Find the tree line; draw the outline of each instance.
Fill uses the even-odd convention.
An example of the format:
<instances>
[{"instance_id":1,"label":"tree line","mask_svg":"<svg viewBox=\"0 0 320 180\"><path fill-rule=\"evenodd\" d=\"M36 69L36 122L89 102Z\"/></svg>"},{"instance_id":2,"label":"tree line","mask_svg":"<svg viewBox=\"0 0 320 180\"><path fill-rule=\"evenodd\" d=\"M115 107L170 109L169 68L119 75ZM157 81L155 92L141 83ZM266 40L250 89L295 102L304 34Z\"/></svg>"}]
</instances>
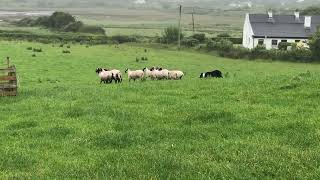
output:
<instances>
[{"instance_id":1,"label":"tree line","mask_svg":"<svg viewBox=\"0 0 320 180\"><path fill-rule=\"evenodd\" d=\"M19 22L15 22L16 25L21 26L39 26L44 27L51 30L64 32L85 33L96 34L101 35L105 35L105 31L102 27L85 25L82 21L77 21L75 17L68 13L62 12L55 12L50 16L43 16L36 18L32 18L28 17L18 21Z\"/></svg>"}]
</instances>

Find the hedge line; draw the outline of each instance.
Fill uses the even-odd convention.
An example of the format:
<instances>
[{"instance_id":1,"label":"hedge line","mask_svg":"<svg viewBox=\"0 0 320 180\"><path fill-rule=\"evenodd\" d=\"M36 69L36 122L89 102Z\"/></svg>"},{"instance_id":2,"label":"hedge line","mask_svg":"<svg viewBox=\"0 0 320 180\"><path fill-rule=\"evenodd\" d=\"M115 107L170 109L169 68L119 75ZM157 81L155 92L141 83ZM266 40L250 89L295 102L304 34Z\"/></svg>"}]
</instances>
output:
<instances>
[{"instance_id":1,"label":"hedge line","mask_svg":"<svg viewBox=\"0 0 320 180\"><path fill-rule=\"evenodd\" d=\"M134 36L115 36L109 37L102 35L86 35L68 34L46 35L42 35L34 34L26 32L16 32L0 31L0 39L5 40L10 40L8 41L15 40L30 41L43 43L47 44L52 43L62 43L64 42L79 43L95 45L100 44L120 43L134 42L138 42L140 41L140 37Z\"/></svg>"},{"instance_id":2,"label":"hedge line","mask_svg":"<svg viewBox=\"0 0 320 180\"><path fill-rule=\"evenodd\" d=\"M227 40L233 43L234 44L242 44L243 38L239 38L227 37L213 37L215 38L211 38L211 40L216 41Z\"/></svg>"}]
</instances>

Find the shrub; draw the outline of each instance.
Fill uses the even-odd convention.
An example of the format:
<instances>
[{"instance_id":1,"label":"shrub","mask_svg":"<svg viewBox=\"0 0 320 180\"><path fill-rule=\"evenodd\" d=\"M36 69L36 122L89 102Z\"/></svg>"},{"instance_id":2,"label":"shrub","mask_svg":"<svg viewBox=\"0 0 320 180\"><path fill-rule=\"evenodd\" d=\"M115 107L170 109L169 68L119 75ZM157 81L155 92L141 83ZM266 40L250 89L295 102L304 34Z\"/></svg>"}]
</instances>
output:
<instances>
[{"instance_id":1,"label":"shrub","mask_svg":"<svg viewBox=\"0 0 320 180\"><path fill-rule=\"evenodd\" d=\"M113 36L112 39L113 42L120 43L120 44L130 42L137 42L137 38L133 36L117 35L118 36Z\"/></svg>"},{"instance_id":2,"label":"shrub","mask_svg":"<svg viewBox=\"0 0 320 180\"><path fill-rule=\"evenodd\" d=\"M278 49L281 50L288 50L288 47L292 46L292 43L286 42L280 42L278 45Z\"/></svg>"},{"instance_id":3,"label":"shrub","mask_svg":"<svg viewBox=\"0 0 320 180\"><path fill-rule=\"evenodd\" d=\"M232 36L230 34L226 33L221 33L217 35L217 37L222 38L229 38Z\"/></svg>"},{"instance_id":4,"label":"shrub","mask_svg":"<svg viewBox=\"0 0 320 180\"><path fill-rule=\"evenodd\" d=\"M41 48L37 49L38 48L33 48L33 52L42 52L42 49Z\"/></svg>"},{"instance_id":5,"label":"shrub","mask_svg":"<svg viewBox=\"0 0 320 180\"><path fill-rule=\"evenodd\" d=\"M61 29L69 24L76 22L76 20L71 14L63 12L55 12L46 20L48 20L47 25L48 28L57 29Z\"/></svg>"},{"instance_id":6,"label":"shrub","mask_svg":"<svg viewBox=\"0 0 320 180\"><path fill-rule=\"evenodd\" d=\"M220 37L216 37L211 39L214 41L219 41L223 39L226 39L230 41L234 44L242 44L243 39L241 38L231 38L233 37L226 38Z\"/></svg>"},{"instance_id":7,"label":"shrub","mask_svg":"<svg viewBox=\"0 0 320 180\"><path fill-rule=\"evenodd\" d=\"M106 33L104 29L104 28L97 26L89 26L85 25L81 27L80 27L78 31L79 32L83 33L87 33L96 34L105 35Z\"/></svg>"},{"instance_id":8,"label":"shrub","mask_svg":"<svg viewBox=\"0 0 320 180\"><path fill-rule=\"evenodd\" d=\"M229 51L233 49L233 43L230 41L226 39L222 39L219 41L212 41L212 40L207 43L207 46L208 50L212 50L225 51Z\"/></svg>"},{"instance_id":9,"label":"shrub","mask_svg":"<svg viewBox=\"0 0 320 180\"><path fill-rule=\"evenodd\" d=\"M188 47L194 47L200 44L200 41L198 39L190 38L185 38L182 42L182 44Z\"/></svg>"},{"instance_id":10,"label":"shrub","mask_svg":"<svg viewBox=\"0 0 320 180\"><path fill-rule=\"evenodd\" d=\"M167 27L164 31L163 36L163 40L167 43L173 43L178 41L179 33L179 29L178 27L170 26L172 27ZM181 40L183 39L183 35L181 32L181 37L180 35Z\"/></svg>"},{"instance_id":11,"label":"shrub","mask_svg":"<svg viewBox=\"0 0 320 180\"><path fill-rule=\"evenodd\" d=\"M64 26L62 30L66 32L77 32L85 25L80 21L75 21L77 22L72 22L65 26Z\"/></svg>"},{"instance_id":12,"label":"shrub","mask_svg":"<svg viewBox=\"0 0 320 180\"><path fill-rule=\"evenodd\" d=\"M66 54L70 54L72 52L68 50L63 50L62 53Z\"/></svg>"},{"instance_id":13,"label":"shrub","mask_svg":"<svg viewBox=\"0 0 320 180\"><path fill-rule=\"evenodd\" d=\"M197 40L201 43L205 42L206 40L206 35L203 33L199 34L196 34L192 35L192 38Z\"/></svg>"},{"instance_id":14,"label":"shrub","mask_svg":"<svg viewBox=\"0 0 320 180\"><path fill-rule=\"evenodd\" d=\"M33 48L32 47L28 47L27 50L33 50Z\"/></svg>"},{"instance_id":15,"label":"shrub","mask_svg":"<svg viewBox=\"0 0 320 180\"><path fill-rule=\"evenodd\" d=\"M221 51L219 52L219 56L224 57L232 58L235 59L239 59L248 58L249 54L250 54L250 50L242 47L236 47L231 50L233 51L224 52L226 51Z\"/></svg>"},{"instance_id":16,"label":"shrub","mask_svg":"<svg viewBox=\"0 0 320 180\"><path fill-rule=\"evenodd\" d=\"M316 32L318 33L315 33L309 43L311 52L312 52L313 57L318 59L319 57L320 59L320 32Z\"/></svg>"}]
</instances>

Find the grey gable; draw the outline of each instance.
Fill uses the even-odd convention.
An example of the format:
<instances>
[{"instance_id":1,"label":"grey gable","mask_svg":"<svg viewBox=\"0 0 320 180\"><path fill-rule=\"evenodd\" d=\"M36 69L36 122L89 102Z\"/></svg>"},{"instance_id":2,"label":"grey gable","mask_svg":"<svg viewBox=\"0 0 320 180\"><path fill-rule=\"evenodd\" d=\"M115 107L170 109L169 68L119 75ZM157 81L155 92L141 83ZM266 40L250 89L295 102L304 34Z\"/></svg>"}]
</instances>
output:
<instances>
[{"instance_id":1,"label":"grey gable","mask_svg":"<svg viewBox=\"0 0 320 180\"><path fill-rule=\"evenodd\" d=\"M320 16L312 16L312 22L311 29L305 29L304 25L305 17L306 16L300 16L299 20L296 20L295 16L293 15L275 15L273 16L273 20L272 22L268 21L268 15L266 14L250 14L249 17L252 28L253 29L254 37L258 37L281 38L308 38L314 33L317 31L317 28L320 24Z\"/></svg>"}]
</instances>

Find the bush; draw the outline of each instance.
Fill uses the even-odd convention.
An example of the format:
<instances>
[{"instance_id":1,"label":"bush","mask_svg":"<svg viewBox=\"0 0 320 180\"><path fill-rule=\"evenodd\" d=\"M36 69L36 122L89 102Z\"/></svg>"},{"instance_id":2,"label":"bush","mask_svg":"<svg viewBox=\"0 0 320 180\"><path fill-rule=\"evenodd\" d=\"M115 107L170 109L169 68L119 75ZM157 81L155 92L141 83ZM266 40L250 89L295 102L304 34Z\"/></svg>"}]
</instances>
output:
<instances>
[{"instance_id":1,"label":"bush","mask_svg":"<svg viewBox=\"0 0 320 180\"><path fill-rule=\"evenodd\" d=\"M311 52L312 52L313 57L319 59L320 57L320 32L316 32L318 33L315 33L309 43Z\"/></svg>"},{"instance_id":2,"label":"bush","mask_svg":"<svg viewBox=\"0 0 320 180\"><path fill-rule=\"evenodd\" d=\"M85 25L81 27L80 27L78 31L76 32L87 33L96 34L105 35L106 33L104 29L104 28L96 26L89 26Z\"/></svg>"},{"instance_id":3,"label":"bush","mask_svg":"<svg viewBox=\"0 0 320 180\"><path fill-rule=\"evenodd\" d=\"M206 35L202 33L200 34L196 34L192 35L192 38L197 40L201 43L204 43L206 40Z\"/></svg>"},{"instance_id":4,"label":"bush","mask_svg":"<svg viewBox=\"0 0 320 180\"><path fill-rule=\"evenodd\" d=\"M164 30L163 37L162 37L165 42L168 43L174 43L178 41L179 33L179 28L177 27L171 26L173 27L169 27ZM181 37L180 35L181 40L183 39L183 35L181 32Z\"/></svg>"},{"instance_id":5,"label":"bush","mask_svg":"<svg viewBox=\"0 0 320 180\"><path fill-rule=\"evenodd\" d=\"M230 41L234 44L242 44L243 39L241 38L233 38L231 37L227 38L219 37L215 37L217 38L212 38L213 41L219 41L223 39L226 39Z\"/></svg>"},{"instance_id":6,"label":"bush","mask_svg":"<svg viewBox=\"0 0 320 180\"><path fill-rule=\"evenodd\" d=\"M221 51L217 54L222 57L226 57L236 59L241 59L248 58L250 53L250 50L242 47L237 47L233 48L231 51L225 52L227 51Z\"/></svg>"},{"instance_id":7,"label":"bush","mask_svg":"<svg viewBox=\"0 0 320 180\"><path fill-rule=\"evenodd\" d=\"M66 32L78 32L80 28L84 26L84 24L80 21L75 21L77 22L73 22L65 26L64 26L62 30Z\"/></svg>"},{"instance_id":8,"label":"bush","mask_svg":"<svg viewBox=\"0 0 320 180\"><path fill-rule=\"evenodd\" d=\"M57 29L61 29L66 26L72 23L75 23L76 21L76 20L71 14L63 12L54 12L47 20L47 26L48 28Z\"/></svg>"},{"instance_id":9,"label":"bush","mask_svg":"<svg viewBox=\"0 0 320 180\"><path fill-rule=\"evenodd\" d=\"M33 50L33 48L32 47L28 47L27 50Z\"/></svg>"},{"instance_id":10,"label":"bush","mask_svg":"<svg viewBox=\"0 0 320 180\"><path fill-rule=\"evenodd\" d=\"M182 43L184 45L188 47L194 47L200 44L200 41L197 39L191 38L187 38L183 40Z\"/></svg>"},{"instance_id":11,"label":"bush","mask_svg":"<svg viewBox=\"0 0 320 180\"><path fill-rule=\"evenodd\" d=\"M232 36L230 34L226 33L221 33L217 35L217 37L222 38L229 38Z\"/></svg>"},{"instance_id":12,"label":"bush","mask_svg":"<svg viewBox=\"0 0 320 180\"><path fill-rule=\"evenodd\" d=\"M280 42L278 45L278 49L281 50L288 50L288 47L292 46L292 43L286 42Z\"/></svg>"},{"instance_id":13,"label":"bush","mask_svg":"<svg viewBox=\"0 0 320 180\"><path fill-rule=\"evenodd\" d=\"M112 39L113 42L120 43L120 44L130 42L137 42L137 38L133 36L117 35L118 36L113 36Z\"/></svg>"},{"instance_id":14,"label":"bush","mask_svg":"<svg viewBox=\"0 0 320 180\"><path fill-rule=\"evenodd\" d=\"M214 50L223 51L227 52L233 49L233 43L230 41L226 39L222 39L218 41L212 41L212 40L207 43L207 46L208 50Z\"/></svg>"},{"instance_id":15,"label":"bush","mask_svg":"<svg viewBox=\"0 0 320 180\"><path fill-rule=\"evenodd\" d=\"M38 48L33 48L33 52L42 52L42 49L41 48L37 49Z\"/></svg>"},{"instance_id":16,"label":"bush","mask_svg":"<svg viewBox=\"0 0 320 180\"><path fill-rule=\"evenodd\" d=\"M63 50L62 53L66 54L70 54L72 52L68 50Z\"/></svg>"}]
</instances>

